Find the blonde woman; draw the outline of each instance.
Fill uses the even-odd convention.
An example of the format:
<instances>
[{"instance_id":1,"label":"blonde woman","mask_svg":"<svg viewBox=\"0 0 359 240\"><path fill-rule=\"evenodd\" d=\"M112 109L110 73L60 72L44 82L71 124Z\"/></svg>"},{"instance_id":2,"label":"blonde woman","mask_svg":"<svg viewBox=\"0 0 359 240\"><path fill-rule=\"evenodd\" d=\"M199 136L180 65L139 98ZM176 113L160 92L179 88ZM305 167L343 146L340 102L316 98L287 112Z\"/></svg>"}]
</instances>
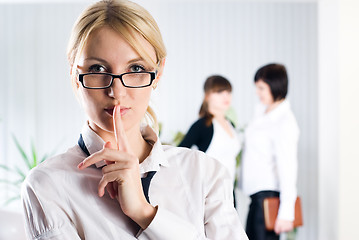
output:
<instances>
[{"instance_id":1,"label":"blonde woman","mask_svg":"<svg viewBox=\"0 0 359 240\"><path fill-rule=\"evenodd\" d=\"M127 1L100 1L92 5L83 12L74 26L68 48L68 57L71 68L71 78L75 92L88 117L88 121L83 127L78 143L66 152L47 160L32 171L24 183L22 194L26 220L26 228L29 239L190 239L247 239L232 203L231 180L222 166L202 153L181 148L162 146L153 128L142 123L146 115L156 126L156 119L153 112L148 105L151 94L161 79L165 61L166 51L157 24L148 12L137 4Z\"/></svg>"}]
</instances>

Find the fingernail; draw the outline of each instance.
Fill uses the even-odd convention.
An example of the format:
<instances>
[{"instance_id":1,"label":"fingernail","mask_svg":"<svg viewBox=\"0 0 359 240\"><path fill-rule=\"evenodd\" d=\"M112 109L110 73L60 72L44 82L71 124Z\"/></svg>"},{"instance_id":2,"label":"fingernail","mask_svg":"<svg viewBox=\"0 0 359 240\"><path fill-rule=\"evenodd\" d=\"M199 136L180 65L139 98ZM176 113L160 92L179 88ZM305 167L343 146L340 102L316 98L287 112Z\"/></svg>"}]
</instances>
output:
<instances>
[{"instance_id":1,"label":"fingernail","mask_svg":"<svg viewBox=\"0 0 359 240\"><path fill-rule=\"evenodd\" d=\"M104 145L105 148L111 148L111 142L109 141L107 141Z\"/></svg>"},{"instance_id":2,"label":"fingernail","mask_svg":"<svg viewBox=\"0 0 359 240\"><path fill-rule=\"evenodd\" d=\"M82 162L76 167L81 168L83 166L83 162Z\"/></svg>"}]
</instances>

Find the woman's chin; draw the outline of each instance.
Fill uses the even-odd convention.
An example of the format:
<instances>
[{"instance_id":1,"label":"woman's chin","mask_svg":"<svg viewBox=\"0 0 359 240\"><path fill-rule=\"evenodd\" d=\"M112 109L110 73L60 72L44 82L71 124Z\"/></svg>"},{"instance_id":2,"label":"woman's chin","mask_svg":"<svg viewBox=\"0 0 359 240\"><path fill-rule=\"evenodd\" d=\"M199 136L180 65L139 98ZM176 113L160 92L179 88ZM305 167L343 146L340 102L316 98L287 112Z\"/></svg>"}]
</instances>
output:
<instances>
[{"instance_id":1,"label":"woman's chin","mask_svg":"<svg viewBox=\"0 0 359 240\"><path fill-rule=\"evenodd\" d=\"M113 129L113 125L112 121L110 122L97 122L89 120L89 125L92 130L99 134L101 134L103 132L108 132L112 133L114 128Z\"/></svg>"}]
</instances>

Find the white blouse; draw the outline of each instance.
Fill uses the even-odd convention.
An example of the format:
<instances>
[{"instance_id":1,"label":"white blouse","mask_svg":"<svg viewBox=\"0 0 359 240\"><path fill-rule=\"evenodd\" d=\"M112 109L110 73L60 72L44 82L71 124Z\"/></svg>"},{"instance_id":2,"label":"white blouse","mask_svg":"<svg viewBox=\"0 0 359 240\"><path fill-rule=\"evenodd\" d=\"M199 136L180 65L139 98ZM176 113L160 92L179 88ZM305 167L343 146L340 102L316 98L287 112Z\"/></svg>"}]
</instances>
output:
<instances>
[{"instance_id":1,"label":"white blouse","mask_svg":"<svg viewBox=\"0 0 359 240\"><path fill-rule=\"evenodd\" d=\"M213 136L210 144L206 152L210 156L218 160L225 166L229 173L233 183L234 183L235 179L236 165L236 157L240 151L241 147L239 138L235 130L229 121L227 122L231 129L232 135L231 137L215 118L212 120L213 126Z\"/></svg>"},{"instance_id":2,"label":"white blouse","mask_svg":"<svg viewBox=\"0 0 359 240\"><path fill-rule=\"evenodd\" d=\"M246 194L251 195L257 192L267 190L279 191L281 204L279 209L278 218L286 220L294 220L294 207L297 194L296 186L297 174L297 150L299 135L299 129L295 118L292 112L288 101L284 100L283 102L270 112L266 114L264 106L258 107L254 119L248 126L245 132L245 143L241 174L242 178L241 184L243 190Z\"/></svg>"},{"instance_id":3,"label":"white blouse","mask_svg":"<svg viewBox=\"0 0 359 240\"><path fill-rule=\"evenodd\" d=\"M148 126L142 129L143 138L154 144L151 153L140 165L141 174L151 171L157 171L151 182L149 190L149 196L151 204L158 207L156 215L148 227L144 230L140 229L131 219L124 215L117 200L111 199L108 194L101 198L97 194L97 187L103 173L94 166L80 171L76 167L86 156L77 144L64 153L49 159L31 171L24 183L22 189L22 197L26 220L26 228L29 239L95 239L150 239L157 240L224 239L248 239L241 225L237 212L233 207L232 182L227 173L220 163L201 152L188 149L169 146L162 146L155 133ZM82 133L85 144L91 154L102 149L104 141L86 125L83 129Z\"/></svg>"}]
</instances>

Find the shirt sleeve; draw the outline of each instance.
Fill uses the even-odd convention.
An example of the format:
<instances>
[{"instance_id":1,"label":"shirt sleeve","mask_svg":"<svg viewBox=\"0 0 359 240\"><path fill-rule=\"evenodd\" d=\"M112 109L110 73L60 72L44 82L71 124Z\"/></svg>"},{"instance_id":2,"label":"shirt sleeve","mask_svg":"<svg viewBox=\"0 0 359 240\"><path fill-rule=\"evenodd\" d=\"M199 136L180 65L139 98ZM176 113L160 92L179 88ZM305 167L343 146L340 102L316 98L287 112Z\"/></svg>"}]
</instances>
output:
<instances>
[{"instance_id":1,"label":"shirt sleeve","mask_svg":"<svg viewBox=\"0 0 359 240\"><path fill-rule=\"evenodd\" d=\"M279 219L287 220L291 221L294 220L294 212L295 202L297 195L296 185L297 173L297 153L299 134L299 130L297 125L294 119L286 119L293 121L288 121L282 125L278 131L278 133L274 139L275 156L277 164L279 180L280 198L280 205L278 215Z\"/></svg>"},{"instance_id":2,"label":"shirt sleeve","mask_svg":"<svg viewBox=\"0 0 359 240\"><path fill-rule=\"evenodd\" d=\"M238 214L233 205L233 183L226 170L219 162L214 160L215 161L207 161L204 181L205 207L204 221L206 238L211 239L219 240L236 239L244 240L248 239L240 221Z\"/></svg>"},{"instance_id":3,"label":"shirt sleeve","mask_svg":"<svg viewBox=\"0 0 359 240\"><path fill-rule=\"evenodd\" d=\"M56 188L56 184L52 180L46 173L39 171L33 171L26 179L22 186L22 197L25 219L25 227L28 240L29 239L43 240L54 239L58 240L73 239L73 240L80 239L76 230L60 203L64 198L66 196L60 196Z\"/></svg>"},{"instance_id":4,"label":"shirt sleeve","mask_svg":"<svg viewBox=\"0 0 359 240\"><path fill-rule=\"evenodd\" d=\"M161 240L169 240L167 239L176 240L184 240L182 239L191 240L203 239L203 238L192 224L184 220L167 210L157 206L158 209L155 217L148 227L144 230L142 230L137 234L137 239L142 240L154 240L152 239Z\"/></svg>"}]
</instances>

